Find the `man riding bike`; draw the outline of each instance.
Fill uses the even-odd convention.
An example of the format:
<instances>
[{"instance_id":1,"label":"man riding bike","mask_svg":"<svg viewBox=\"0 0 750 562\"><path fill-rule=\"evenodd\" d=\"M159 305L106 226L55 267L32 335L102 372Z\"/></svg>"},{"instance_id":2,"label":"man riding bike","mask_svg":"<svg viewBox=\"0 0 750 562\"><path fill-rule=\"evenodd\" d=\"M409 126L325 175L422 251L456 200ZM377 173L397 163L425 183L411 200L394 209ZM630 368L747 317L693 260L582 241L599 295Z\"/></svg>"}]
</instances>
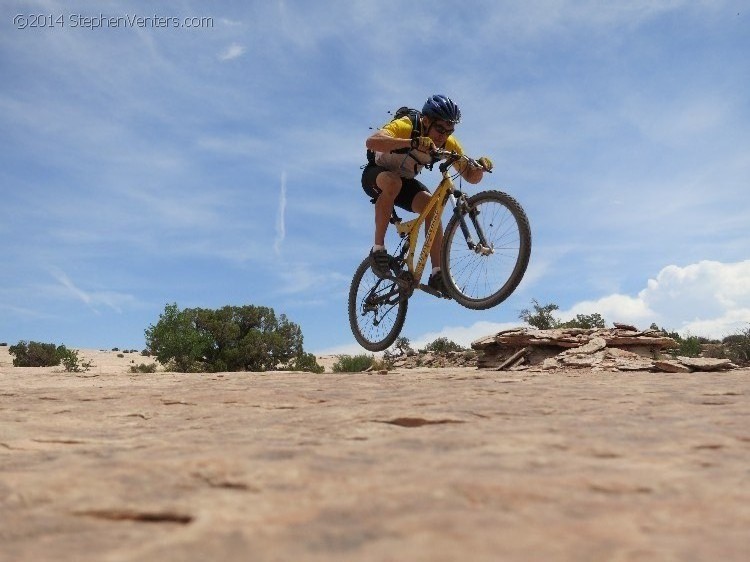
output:
<instances>
[{"instance_id":1,"label":"man riding bike","mask_svg":"<svg viewBox=\"0 0 750 562\"><path fill-rule=\"evenodd\" d=\"M421 213L432 196L427 187L415 178L424 166L433 163L431 151L438 147L464 155L463 149L453 134L455 127L460 121L461 113L457 105L449 98L443 95L432 95L425 103L416 121L417 132L409 115L390 121L366 140L366 148L374 153L374 157L363 170L362 185L365 192L375 199L375 239L370 254L370 267L379 278L389 276L389 256L384 245L386 232L394 205L411 212ZM441 252L443 232L442 224L440 222L430 253L432 271L427 285L446 296L441 273ZM488 157L482 157L477 160L481 167L470 166L463 160L456 161L455 168L468 183L475 184L482 180L484 171L492 170L492 162ZM441 217L430 215L425 223L426 231L433 220L441 221Z\"/></svg>"}]
</instances>

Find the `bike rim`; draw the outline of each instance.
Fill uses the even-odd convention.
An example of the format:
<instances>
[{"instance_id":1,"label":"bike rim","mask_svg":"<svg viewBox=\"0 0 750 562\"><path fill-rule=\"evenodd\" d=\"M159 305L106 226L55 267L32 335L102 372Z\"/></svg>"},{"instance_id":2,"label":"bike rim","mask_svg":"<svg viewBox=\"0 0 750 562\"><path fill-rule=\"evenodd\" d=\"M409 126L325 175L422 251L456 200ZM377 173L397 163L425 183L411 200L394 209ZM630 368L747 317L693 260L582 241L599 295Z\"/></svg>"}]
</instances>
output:
<instances>
[{"instance_id":1,"label":"bike rim","mask_svg":"<svg viewBox=\"0 0 750 562\"><path fill-rule=\"evenodd\" d=\"M510 209L500 201L490 199L478 202L473 206L480 211L474 220L468 214L464 216L470 235L476 245L480 238L473 220L477 222L491 251L486 255L469 248L460 228L453 229L449 236L450 259L449 268L451 278L456 288L468 299L480 301L491 297L502 291L507 282L512 278L518 263L521 258L522 240L518 221Z\"/></svg>"},{"instance_id":2,"label":"bike rim","mask_svg":"<svg viewBox=\"0 0 750 562\"><path fill-rule=\"evenodd\" d=\"M398 329L399 315L399 310L401 306L400 297L397 287L392 281L382 280L368 269L364 274L357 291L356 300L356 322L359 334L363 339L372 344L377 344L388 339L394 330Z\"/></svg>"}]
</instances>

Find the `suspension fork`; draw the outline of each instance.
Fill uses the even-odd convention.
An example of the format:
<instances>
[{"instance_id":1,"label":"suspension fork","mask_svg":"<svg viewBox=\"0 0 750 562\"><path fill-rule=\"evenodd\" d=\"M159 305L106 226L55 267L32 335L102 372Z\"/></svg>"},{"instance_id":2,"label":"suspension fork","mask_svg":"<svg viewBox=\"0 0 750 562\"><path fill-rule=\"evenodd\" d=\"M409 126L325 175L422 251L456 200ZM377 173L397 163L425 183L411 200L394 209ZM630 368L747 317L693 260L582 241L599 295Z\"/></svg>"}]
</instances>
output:
<instances>
[{"instance_id":1,"label":"suspension fork","mask_svg":"<svg viewBox=\"0 0 750 562\"><path fill-rule=\"evenodd\" d=\"M460 227L465 238L468 248L477 254L487 256L494 253L494 248L488 244L485 234L478 218L479 213L478 209L469 207L466 197L462 192L456 192L460 195L457 200L451 193L452 202L455 207L454 211L457 215ZM467 214L479 239L477 243L474 241L468 227L466 219Z\"/></svg>"},{"instance_id":2,"label":"suspension fork","mask_svg":"<svg viewBox=\"0 0 750 562\"><path fill-rule=\"evenodd\" d=\"M469 208L467 200L463 193L458 192L459 196L457 199L453 193L450 194L450 200L454 207L454 212L457 213L460 228L466 240L468 248L478 253L482 252L482 249L489 249L485 235L481 225L477 219L479 212L476 208ZM474 241L467 225L466 218L468 214L479 240L479 248Z\"/></svg>"}]
</instances>

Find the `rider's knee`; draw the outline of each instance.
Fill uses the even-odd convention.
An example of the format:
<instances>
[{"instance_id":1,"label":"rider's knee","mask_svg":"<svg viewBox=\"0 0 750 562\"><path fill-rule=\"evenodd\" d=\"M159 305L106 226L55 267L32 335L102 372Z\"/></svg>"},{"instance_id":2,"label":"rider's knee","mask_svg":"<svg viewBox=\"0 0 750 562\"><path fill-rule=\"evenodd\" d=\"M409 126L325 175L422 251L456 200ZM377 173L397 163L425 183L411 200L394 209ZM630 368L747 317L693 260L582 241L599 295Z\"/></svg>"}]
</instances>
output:
<instances>
[{"instance_id":1,"label":"rider's knee","mask_svg":"<svg viewBox=\"0 0 750 562\"><path fill-rule=\"evenodd\" d=\"M395 199L402 187L402 180L399 175L389 171L384 171L377 176L376 182L378 187L381 191L381 196L384 196L389 199Z\"/></svg>"},{"instance_id":2,"label":"rider's knee","mask_svg":"<svg viewBox=\"0 0 750 562\"><path fill-rule=\"evenodd\" d=\"M424 191L419 191L415 196L412 202L412 208L413 212L417 213L421 213L426 206L430 199L430 194ZM429 216L431 221L431 216L434 215L434 210Z\"/></svg>"}]
</instances>

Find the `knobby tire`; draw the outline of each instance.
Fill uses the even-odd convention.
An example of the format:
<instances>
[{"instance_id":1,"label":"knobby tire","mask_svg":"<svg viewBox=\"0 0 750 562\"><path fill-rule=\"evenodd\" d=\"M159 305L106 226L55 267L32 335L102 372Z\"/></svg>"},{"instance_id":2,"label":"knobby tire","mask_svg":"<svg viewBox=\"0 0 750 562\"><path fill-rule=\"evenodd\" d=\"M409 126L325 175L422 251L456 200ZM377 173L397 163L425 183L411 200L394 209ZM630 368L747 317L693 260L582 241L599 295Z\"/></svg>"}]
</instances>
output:
<instances>
[{"instance_id":1,"label":"knobby tire","mask_svg":"<svg viewBox=\"0 0 750 562\"><path fill-rule=\"evenodd\" d=\"M408 298L399 298L398 294L390 298L391 303L382 305L372 304L368 307L365 301L374 291L376 303L377 296L392 293L396 290L393 281L379 279L372 271L369 264L369 258L365 258L354 274L349 293L348 306L348 311L351 330L359 344L369 351L376 352L385 350L393 344L398 337L404 325L408 306Z\"/></svg>"},{"instance_id":2,"label":"knobby tire","mask_svg":"<svg viewBox=\"0 0 750 562\"><path fill-rule=\"evenodd\" d=\"M483 191L468 198L468 209L479 211L476 219L487 238L487 242L493 245L493 253L484 257L469 249L460 225L458 210L454 212L445 230L442 251L443 270L447 272L443 277L448 292L456 302L469 309L482 310L494 307L509 297L521 282L529 262L531 247L531 232L528 218L519 203L506 193L495 191ZM478 242L478 234L468 211L462 215L474 243Z\"/></svg>"}]
</instances>

